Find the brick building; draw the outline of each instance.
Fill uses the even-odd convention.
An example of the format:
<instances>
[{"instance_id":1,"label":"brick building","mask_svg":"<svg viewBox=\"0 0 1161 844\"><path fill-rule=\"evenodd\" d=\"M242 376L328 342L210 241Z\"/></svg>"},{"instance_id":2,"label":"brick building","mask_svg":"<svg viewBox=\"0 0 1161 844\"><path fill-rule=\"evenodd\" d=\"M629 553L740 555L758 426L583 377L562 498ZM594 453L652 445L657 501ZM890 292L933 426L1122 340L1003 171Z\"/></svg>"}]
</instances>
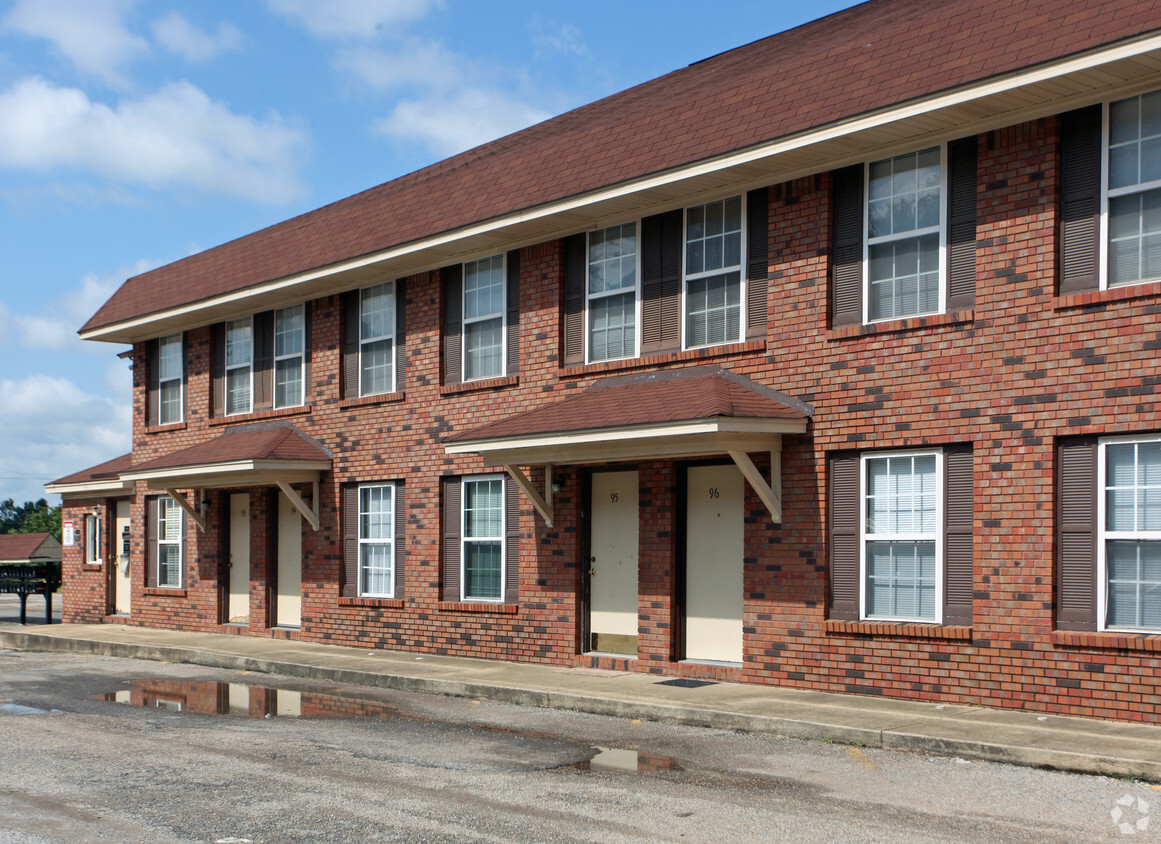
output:
<instances>
[{"instance_id":1,"label":"brick building","mask_svg":"<svg viewBox=\"0 0 1161 844\"><path fill-rule=\"evenodd\" d=\"M1161 420L1158 404L1161 292L1161 3L1103 2L875 0L706 60L357 195L129 280L80 331L84 338L134 346L134 449L103 490L62 479L68 519L123 497L128 539L125 601L114 600L114 555L82 560L81 545L65 548L65 618L706 678L1148 721L1161 712Z\"/></svg>"}]
</instances>

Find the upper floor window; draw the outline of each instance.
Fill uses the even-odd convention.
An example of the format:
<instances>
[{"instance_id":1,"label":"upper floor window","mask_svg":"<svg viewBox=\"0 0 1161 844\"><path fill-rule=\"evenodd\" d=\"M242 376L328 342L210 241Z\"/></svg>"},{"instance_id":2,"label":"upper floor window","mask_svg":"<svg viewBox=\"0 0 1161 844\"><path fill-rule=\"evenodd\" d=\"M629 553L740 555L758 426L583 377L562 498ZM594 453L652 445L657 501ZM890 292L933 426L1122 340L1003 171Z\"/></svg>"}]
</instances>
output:
<instances>
[{"instance_id":1,"label":"upper floor window","mask_svg":"<svg viewBox=\"0 0 1161 844\"><path fill-rule=\"evenodd\" d=\"M183 351L182 334L178 333L161 338L158 342L158 406L157 423L162 425L180 422L183 417L182 397L183 391Z\"/></svg>"},{"instance_id":2,"label":"upper floor window","mask_svg":"<svg viewBox=\"0 0 1161 844\"><path fill-rule=\"evenodd\" d=\"M252 358L253 354L252 333L252 319L248 317L241 319L226 322L225 356L226 402L226 414L250 413L251 409L252 383Z\"/></svg>"},{"instance_id":3,"label":"upper floor window","mask_svg":"<svg viewBox=\"0 0 1161 844\"><path fill-rule=\"evenodd\" d=\"M303 304L275 311L274 322L274 404L276 408L302 405L304 400L305 319Z\"/></svg>"},{"instance_id":4,"label":"upper floor window","mask_svg":"<svg viewBox=\"0 0 1161 844\"><path fill-rule=\"evenodd\" d=\"M506 301L504 258L503 254L465 263L463 270L463 381L503 376L504 372L505 321Z\"/></svg>"},{"instance_id":5,"label":"upper floor window","mask_svg":"<svg viewBox=\"0 0 1161 844\"><path fill-rule=\"evenodd\" d=\"M635 357L637 353L637 337L638 259L636 223L627 223L592 232L588 236L586 311L588 360L595 362Z\"/></svg>"},{"instance_id":6,"label":"upper floor window","mask_svg":"<svg viewBox=\"0 0 1161 844\"><path fill-rule=\"evenodd\" d=\"M394 388L394 359L396 324L394 282L386 282L360 291L359 307L359 376L360 394L365 396L392 392Z\"/></svg>"},{"instance_id":7,"label":"upper floor window","mask_svg":"<svg viewBox=\"0 0 1161 844\"><path fill-rule=\"evenodd\" d=\"M1098 501L1098 588L1104 591L1104 629L1134 629L1156 631L1161 629L1161 436L1138 439L1101 440L1099 458L1102 493Z\"/></svg>"},{"instance_id":8,"label":"upper floor window","mask_svg":"<svg viewBox=\"0 0 1161 844\"><path fill-rule=\"evenodd\" d=\"M686 210L684 290L685 348L692 348L736 342L742 340L743 262L743 217L741 196L691 207Z\"/></svg>"},{"instance_id":9,"label":"upper floor window","mask_svg":"<svg viewBox=\"0 0 1161 844\"><path fill-rule=\"evenodd\" d=\"M1105 286L1113 287L1161 279L1161 90L1113 102L1109 105L1107 123L1106 218L1108 254L1105 266Z\"/></svg>"}]
</instances>

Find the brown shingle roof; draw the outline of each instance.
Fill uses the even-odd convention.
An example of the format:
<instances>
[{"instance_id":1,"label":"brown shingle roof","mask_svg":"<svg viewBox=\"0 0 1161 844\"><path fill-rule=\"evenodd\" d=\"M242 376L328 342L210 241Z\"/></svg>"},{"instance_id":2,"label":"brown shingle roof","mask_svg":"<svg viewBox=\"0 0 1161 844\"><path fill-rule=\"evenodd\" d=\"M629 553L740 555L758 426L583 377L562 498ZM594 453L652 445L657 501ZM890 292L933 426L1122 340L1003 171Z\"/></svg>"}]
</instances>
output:
<instances>
[{"instance_id":1,"label":"brown shingle roof","mask_svg":"<svg viewBox=\"0 0 1161 844\"><path fill-rule=\"evenodd\" d=\"M371 253L524 209L716 156L867 112L1138 35L1161 27L1161 0L945 0L875 0L713 57L293 219L128 280L84 326L85 331Z\"/></svg>"},{"instance_id":2,"label":"brown shingle roof","mask_svg":"<svg viewBox=\"0 0 1161 844\"><path fill-rule=\"evenodd\" d=\"M332 456L328 450L293 426L275 423L271 425L261 425L231 430L211 440L132 466L134 472L208 465L248 460L306 460L329 461Z\"/></svg>"},{"instance_id":3,"label":"brown shingle roof","mask_svg":"<svg viewBox=\"0 0 1161 844\"><path fill-rule=\"evenodd\" d=\"M719 417L758 419L808 419L813 412L809 406L725 369L710 366L639 375L608 378L595 382L583 392L547 406L523 412L469 431L447 436L446 442L490 440L553 433L644 425L654 425Z\"/></svg>"},{"instance_id":4,"label":"brown shingle roof","mask_svg":"<svg viewBox=\"0 0 1161 844\"><path fill-rule=\"evenodd\" d=\"M36 554L42 545L48 541L54 539L50 533L42 532L38 533L18 534L8 534L0 535L0 562L21 561L26 561L35 557L45 557L54 556L50 554Z\"/></svg>"},{"instance_id":5,"label":"brown shingle roof","mask_svg":"<svg viewBox=\"0 0 1161 844\"><path fill-rule=\"evenodd\" d=\"M63 477L51 482L48 486L83 483L100 480L115 479L121 472L130 468L132 464L132 454L129 453L81 471Z\"/></svg>"}]
</instances>

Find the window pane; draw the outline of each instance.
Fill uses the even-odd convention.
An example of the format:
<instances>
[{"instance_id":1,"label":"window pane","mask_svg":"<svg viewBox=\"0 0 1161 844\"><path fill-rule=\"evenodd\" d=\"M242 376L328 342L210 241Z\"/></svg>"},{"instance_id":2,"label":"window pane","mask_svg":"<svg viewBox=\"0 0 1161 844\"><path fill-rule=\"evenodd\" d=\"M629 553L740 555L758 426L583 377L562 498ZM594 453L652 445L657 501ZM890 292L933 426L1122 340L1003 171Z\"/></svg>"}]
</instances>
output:
<instances>
[{"instance_id":1,"label":"window pane","mask_svg":"<svg viewBox=\"0 0 1161 844\"><path fill-rule=\"evenodd\" d=\"M734 272L723 275L691 280L687 283L686 310L686 346L693 347L739 341L741 316L740 301L740 273Z\"/></svg>"},{"instance_id":2,"label":"window pane","mask_svg":"<svg viewBox=\"0 0 1161 844\"><path fill-rule=\"evenodd\" d=\"M161 339L159 346L159 380L163 382L183 378L182 365L182 334L176 334Z\"/></svg>"},{"instance_id":3,"label":"window pane","mask_svg":"<svg viewBox=\"0 0 1161 844\"><path fill-rule=\"evenodd\" d=\"M159 392L159 423L164 425L181 421L181 403L182 383L179 379L174 381L162 382Z\"/></svg>"},{"instance_id":4,"label":"window pane","mask_svg":"<svg viewBox=\"0 0 1161 844\"><path fill-rule=\"evenodd\" d=\"M932 619L936 618L935 589L935 542L889 542L876 541L866 543L866 615L871 616Z\"/></svg>"},{"instance_id":5,"label":"window pane","mask_svg":"<svg viewBox=\"0 0 1161 844\"><path fill-rule=\"evenodd\" d=\"M489 542L473 542L465 544L464 579L465 598L472 599L500 600L502 596L501 581L501 544L498 540Z\"/></svg>"},{"instance_id":6,"label":"window pane","mask_svg":"<svg viewBox=\"0 0 1161 844\"><path fill-rule=\"evenodd\" d=\"M394 493L393 487L386 486L360 488L360 511L359 538L377 540L390 539L393 533Z\"/></svg>"},{"instance_id":7,"label":"window pane","mask_svg":"<svg viewBox=\"0 0 1161 844\"><path fill-rule=\"evenodd\" d=\"M360 348L360 395L372 395L390 392L394 390L393 375L393 339L387 339L363 343Z\"/></svg>"},{"instance_id":8,"label":"window pane","mask_svg":"<svg viewBox=\"0 0 1161 844\"><path fill-rule=\"evenodd\" d=\"M304 347L304 311L302 305L278 310L275 314L275 357L290 355L302 355Z\"/></svg>"},{"instance_id":9,"label":"window pane","mask_svg":"<svg viewBox=\"0 0 1161 844\"><path fill-rule=\"evenodd\" d=\"M464 319L473 319L502 313L504 308L503 255L465 263L464 292Z\"/></svg>"},{"instance_id":10,"label":"window pane","mask_svg":"<svg viewBox=\"0 0 1161 844\"><path fill-rule=\"evenodd\" d=\"M395 326L394 291L394 283L384 283L361 291L360 310L360 339L365 341L394 335Z\"/></svg>"},{"instance_id":11,"label":"window pane","mask_svg":"<svg viewBox=\"0 0 1161 844\"><path fill-rule=\"evenodd\" d=\"M629 357L635 353L635 295L630 293L592 300L589 316L590 323L590 358L595 361Z\"/></svg>"},{"instance_id":12,"label":"window pane","mask_svg":"<svg viewBox=\"0 0 1161 844\"><path fill-rule=\"evenodd\" d=\"M936 521L937 492L936 485L936 455L873 458L867 461L867 516L866 533L871 534L934 534L939 530Z\"/></svg>"},{"instance_id":13,"label":"window pane","mask_svg":"<svg viewBox=\"0 0 1161 844\"><path fill-rule=\"evenodd\" d=\"M626 224L590 233L588 291L593 294L636 286L636 264L637 258L635 224Z\"/></svg>"},{"instance_id":14,"label":"window pane","mask_svg":"<svg viewBox=\"0 0 1161 844\"><path fill-rule=\"evenodd\" d=\"M1161 277L1161 189L1114 198L1109 200L1109 247L1108 282L1111 286L1138 282L1147 279Z\"/></svg>"},{"instance_id":15,"label":"window pane","mask_svg":"<svg viewBox=\"0 0 1161 844\"><path fill-rule=\"evenodd\" d=\"M180 586L180 547L176 545L159 545L158 552L158 585L176 587Z\"/></svg>"},{"instance_id":16,"label":"window pane","mask_svg":"<svg viewBox=\"0 0 1161 844\"><path fill-rule=\"evenodd\" d=\"M873 245L869 249L870 265L869 269L870 285L869 302L870 320L887 319L938 311L939 293L939 274L938 269L939 235L932 234Z\"/></svg>"},{"instance_id":17,"label":"window pane","mask_svg":"<svg viewBox=\"0 0 1161 844\"><path fill-rule=\"evenodd\" d=\"M251 360L251 320L247 318L243 320L235 320L227 323L226 351L226 362L228 366L248 365Z\"/></svg>"},{"instance_id":18,"label":"window pane","mask_svg":"<svg viewBox=\"0 0 1161 844\"><path fill-rule=\"evenodd\" d=\"M290 358L285 360L277 361L275 365L275 407L281 407L297 406L303 403L302 392L302 358Z\"/></svg>"},{"instance_id":19,"label":"window pane","mask_svg":"<svg viewBox=\"0 0 1161 844\"><path fill-rule=\"evenodd\" d=\"M360 552L360 567L362 578L360 590L362 594L389 595L393 594L393 577L392 542L383 543L361 543L359 548Z\"/></svg>"},{"instance_id":20,"label":"window pane","mask_svg":"<svg viewBox=\"0 0 1161 844\"><path fill-rule=\"evenodd\" d=\"M741 196L727 199L687 209L686 224L686 274L690 275L741 266Z\"/></svg>"},{"instance_id":21,"label":"window pane","mask_svg":"<svg viewBox=\"0 0 1161 844\"><path fill-rule=\"evenodd\" d=\"M940 149L936 147L873 163L869 167L868 226L871 239L939 225L940 221Z\"/></svg>"},{"instance_id":22,"label":"window pane","mask_svg":"<svg viewBox=\"0 0 1161 844\"><path fill-rule=\"evenodd\" d=\"M249 368L241 368L227 371L226 380L227 414L250 412L250 381L251 373Z\"/></svg>"},{"instance_id":23,"label":"window pane","mask_svg":"<svg viewBox=\"0 0 1161 844\"><path fill-rule=\"evenodd\" d=\"M464 483L464 537L469 538L502 538L503 490L503 481L498 478L484 481L472 481Z\"/></svg>"},{"instance_id":24,"label":"window pane","mask_svg":"<svg viewBox=\"0 0 1161 844\"><path fill-rule=\"evenodd\" d=\"M158 537L163 541L179 541L181 537L181 511L176 502L168 498L159 499L159 526Z\"/></svg>"},{"instance_id":25,"label":"window pane","mask_svg":"<svg viewBox=\"0 0 1161 844\"><path fill-rule=\"evenodd\" d=\"M1106 544L1106 563L1108 580L1107 597L1107 624L1112 627L1161 628L1161 541L1111 541Z\"/></svg>"},{"instance_id":26,"label":"window pane","mask_svg":"<svg viewBox=\"0 0 1161 844\"><path fill-rule=\"evenodd\" d=\"M502 318L498 317L493 319L474 323L465 326L465 378L470 380L486 377L497 377L502 375L502 339L503 333Z\"/></svg>"}]
</instances>

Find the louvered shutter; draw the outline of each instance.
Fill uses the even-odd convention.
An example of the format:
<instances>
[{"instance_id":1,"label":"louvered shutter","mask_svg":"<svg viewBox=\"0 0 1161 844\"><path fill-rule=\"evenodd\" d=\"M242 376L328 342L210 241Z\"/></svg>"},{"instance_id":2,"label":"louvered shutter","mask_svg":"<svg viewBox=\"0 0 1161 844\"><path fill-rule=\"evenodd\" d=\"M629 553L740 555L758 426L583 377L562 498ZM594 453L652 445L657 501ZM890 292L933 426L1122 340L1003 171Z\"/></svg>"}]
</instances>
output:
<instances>
[{"instance_id":1,"label":"louvered shutter","mask_svg":"<svg viewBox=\"0 0 1161 844\"><path fill-rule=\"evenodd\" d=\"M212 400L213 404L212 411L213 416L218 417L224 416L226 412L225 370L226 366L226 336L225 323L216 323L212 329L212 346L213 367Z\"/></svg>"},{"instance_id":2,"label":"louvered shutter","mask_svg":"<svg viewBox=\"0 0 1161 844\"><path fill-rule=\"evenodd\" d=\"M1099 242L1101 132L1102 108L1098 105L1069 112L1061 116L1060 263L1060 294L1097 290L1099 286L1098 264Z\"/></svg>"},{"instance_id":3,"label":"louvered shutter","mask_svg":"<svg viewBox=\"0 0 1161 844\"><path fill-rule=\"evenodd\" d=\"M359 398L360 392L359 345L360 335L360 291L350 291L341 295L343 335L342 346L342 394L345 399Z\"/></svg>"},{"instance_id":4,"label":"louvered shutter","mask_svg":"<svg viewBox=\"0 0 1161 844\"><path fill-rule=\"evenodd\" d=\"M948 311L974 308L976 279L977 178L978 141L973 136L948 143L948 246L949 252L947 306Z\"/></svg>"},{"instance_id":5,"label":"louvered shutter","mask_svg":"<svg viewBox=\"0 0 1161 844\"><path fill-rule=\"evenodd\" d=\"M160 421L160 340L149 340L145 345L147 352L147 371L148 379L147 402L147 425L152 426L158 425Z\"/></svg>"},{"instance_id":6,"label":"louvered shutter","mask_svg":"<svg viewBox=\"0 0 1161 844\"><path fill-rule=\"evenodd\" d=\"M454 265L441 269L444 299L444 383L449 385L462 383L462 296L463 276L462 265Z\"/></svg>"},{"instance_id":7,"label":"louvered shutter","mask_svg":"<svg viewBox=\"0 0 1161 844\"><path fill-rule=\"evenodd\" d=\"M645 218L642 222L642 280L643 284L642 321L642 354L647 355L680 350L680 297L683 239L683 210L676 210Z\"/></svg>"},{"instance_id":8,"label":"louvered shutter","mask_svg":"<svg viewBox=\"0 0 1161 844\"><path fill-rule=\"evenodd\" d=\"M343 486L342 495L343 566L344 576L341 593L343 597L357 597L359 589L359 566L358 562L359 552L359 488L354 485Z\"/></svg>"},{"instance_id":9,"label":"louvered shutter","mask_svg":"<svg viewBox=\"0 0 1161 844\"><path fill-rule=\"evenodd\" d=\"M585 363L584 313L586 300L587 234L581 233L562 239L564 278L563 361L565 365L576 365Z\"/></svg>"},{"instance_id":10,"label":"louvered shutter","mask_svg":"<svg viewBox=\"0 0 1161 844\"><path fill-rule=\"evenodd\" d=\"M747 197L747 262L746 285L747 293L746 338L752 340L762 340L766 338L767 332L769 257L769 192L767 188L750 191Z\"/></svg>"},{"instance_id":11,"label":"louvered shutter","mask_svg":"<svg viewBox=\"0 0 1161 844\"><path fill-rule=\"evenodd\" d=\"M461 597L461 500L462 488L460 478L444 478L443 485L444 501L443 524L443 600L447 602L459 602Z\"/></svg>"},{"instance_id":12,"label":"louvered shutter","mask_svg":"<svg viewBox=\"0 0 1161 844\"><path fill-rule=\"evenodd\" d=\"M506 476L504 480L505 498L505 576L504 599L505 603L517 603L519 599L520 539L520 490L518 485Z\"/></svg>"},{"instance_id":13,"label":"louvered shutter","mask_svg":"<svg viewBox=\"0 0 1161 844\"><path fill-rule=\"evenodd\" d=\"M406 287L404 279L397 279L394 286L395 312L396 316L395 335L395 366L393 391L405 391L407 360L405 310L405 295Z\"/></svg>"},{"instance_id":14,"label":"louvered shutter","mask_svg":"<svg viewBox=\"0 0 1161 844\"><path fill-rule=\"evenodd\" d=\"M252 358L253 386L252 411L270 410L273 405L274 328L274 311L267 311L254 315L252 322Z\"/></svg>"},{"instance_id":15,"label":"louvered shutter","mask_svg":"<svg viewBox=\"0 0 1161 844\"><path fill-rule=\"evenodd\" d=\"M859 488L860 459L856 453L833 456L830 466L830 593L829 618L840 620L859 620L859 523L860 511Z\"/></svg>"},{"instance_id":16,"label":"louvered shutter","mask_svg":"<svg viewBox=\"0 0 1161 844\"><path fill-rule=\"evenodd\" d=\"M506 374L513 377L519 373L520 365L520 250L512 250L507 253L506 268L507 319L506 326Z\"/></svg>"},{"instance_id":17,"label":"louvered shutter","mask_svg":"<svg viewBox=\"0 0 1161 844\"><path fill-rule=\"evenodd\" d=\"M862 324L863 244L863 221L864 165L858 164L836 171L833 176L832 221L832 325L837 326Z\"/></svg>"},{"instance_id":18,"label":"louvered shutter","mask_svg":"<svg viewBox=\"0 0 1161 844\"><path fill-rule=\"evenodd\" d=\"M407 554L405 492L404 485L397 482L394 486L394 517L395 529L393 553L394 589L394 598L401 599L404 595L404 586L406 571L406 558Z\"/></svg>"},{"instance_id":19,"label":"louvered shutter","mask_svg":"<svg viewBox=\"0 0 1161 844\"><path fill-rule=\"evenodd\" d=\"M943 623L950 625L971 625L973 618L973 546L974 490L973 456L971 446L954 446L944 449L944 590Z\"/></svg>"},{"instance_id":20,"label":"louvered shutter","mask_svg":"<svg viewBox=\"0 0 1161 844\"><path fill-rule=\"evenodd\" d=\"M1082 438L1062 442L1058 449L1058 522L1057 627L1063 630L1092 631L1096 629L1097 509L1098 480L1097 475L1097 443L1095 438Z\"/></svg>"},{"instance_id":21,"label":"louvered shutter","mask_svg":"<svg viewBox=\"0 0 1161 844\"><path fill-rule=\"evenodd\" d=\"M144 534L145 542L146 581L148 587L153 588L157 587L158 579L158 549L157 545L158 515L158 500L155 496L145 499L145 529Z\"/></svg>"}]
</instances>

